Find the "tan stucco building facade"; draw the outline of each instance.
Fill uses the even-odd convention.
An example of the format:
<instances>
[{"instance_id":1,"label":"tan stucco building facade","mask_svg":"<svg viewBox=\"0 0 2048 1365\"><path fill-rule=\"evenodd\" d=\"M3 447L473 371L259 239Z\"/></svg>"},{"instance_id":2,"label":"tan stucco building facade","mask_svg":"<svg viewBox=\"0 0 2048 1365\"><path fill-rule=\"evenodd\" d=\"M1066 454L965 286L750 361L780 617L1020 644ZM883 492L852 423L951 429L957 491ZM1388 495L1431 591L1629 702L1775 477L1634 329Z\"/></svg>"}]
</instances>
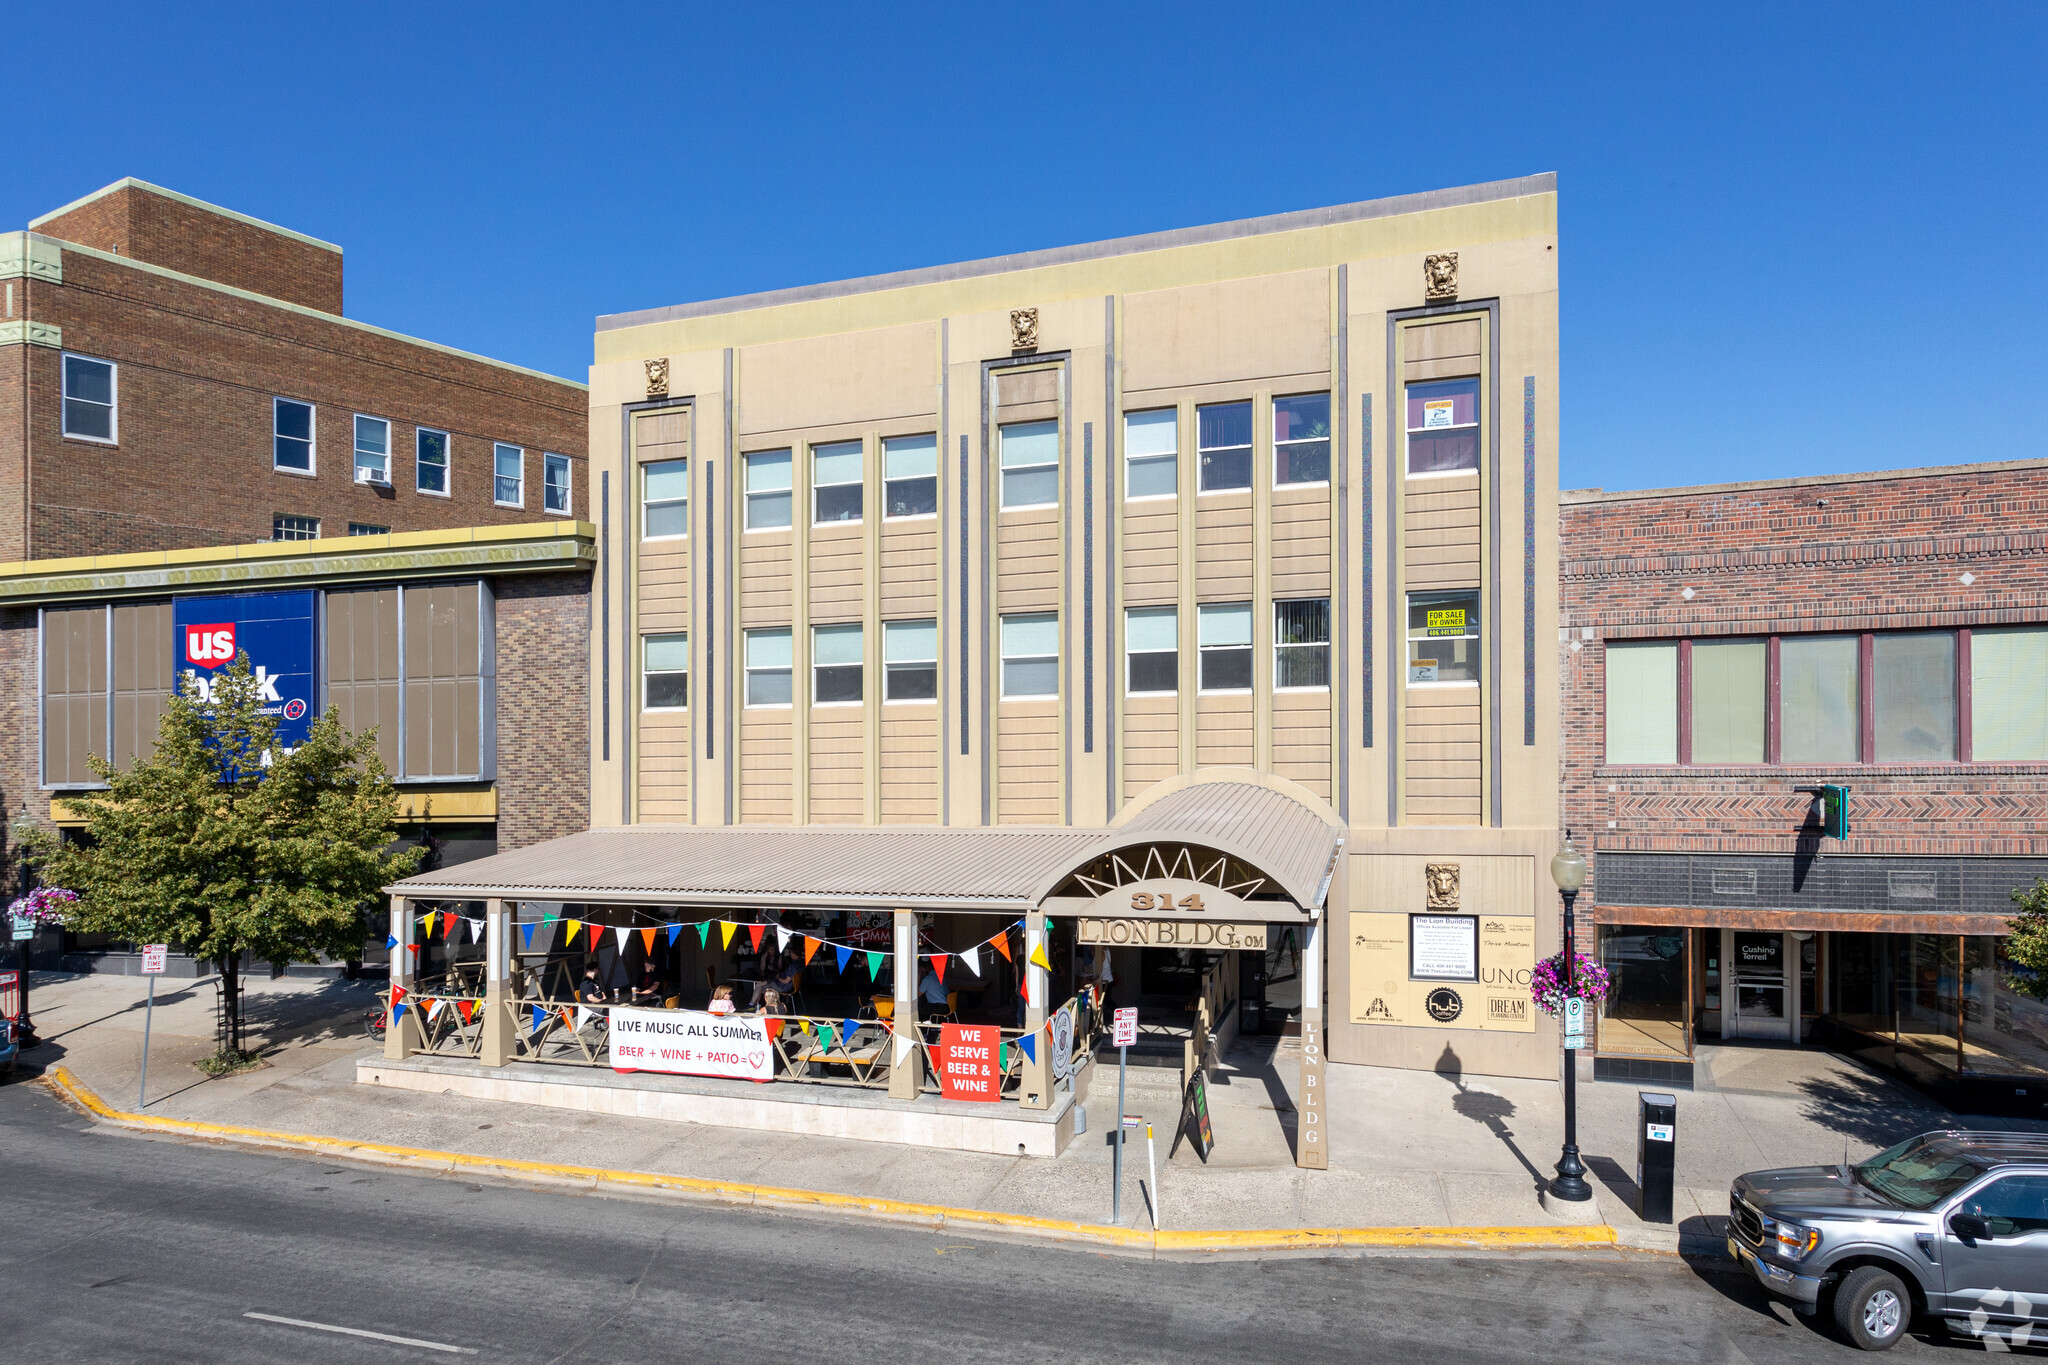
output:
<instances>
[{"instance_id":1,"label":"tan stucco building facade","mask_svg":"<svg viewBox=\"0 0 2048 1365\"><path fill-rule=\"evenodd\" d=\"M1342 833L1314 918L1303 1026L1338 1061L1522 1076L1556 1076L1558 1039L1528 1002L1528 967L1557 946L1556 897L1545 866L1557 843L1557 579L1558 247L1554 177L1537 177L601 318L591 374L590 505L600 533L591 643L594 825L1118 828L1188 787L1231 781L1284 794Z\"/></svg>"}]
</instances>

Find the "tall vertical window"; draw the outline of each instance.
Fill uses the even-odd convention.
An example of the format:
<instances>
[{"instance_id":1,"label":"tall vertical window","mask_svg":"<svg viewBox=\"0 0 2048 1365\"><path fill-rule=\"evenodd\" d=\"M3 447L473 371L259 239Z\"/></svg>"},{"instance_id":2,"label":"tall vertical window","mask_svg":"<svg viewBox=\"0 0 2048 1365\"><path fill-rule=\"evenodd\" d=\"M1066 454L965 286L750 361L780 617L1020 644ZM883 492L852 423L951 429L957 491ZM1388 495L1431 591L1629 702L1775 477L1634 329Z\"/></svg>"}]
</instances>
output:
<instances>
[{"instance_id":1,"label":"tall vertical window","mask_svg":"<svg viewBox=\"0 0 2048 1365\"><path fill-rule=\"evenodd\" d=\"M813 702L819 705L856 705L864 699L863 627L858 623L816 626L813 630Z\"/></svg>"},{"instance_id":2,"label":"tall vertical window","mask_svg":"<svg viewBox=\"0 0 2048 1365\"><path fill-rule=\"evenodd\" d=\"M416 431L416 485L419 492L446 496L449 492L449 436L446 432L419 427Z\"/></svg>"},{"instance_id":3,"label":"tall vertical window","mask_svg":"<svg viewBox=\"0 0 2048 1365\"><path fill-rule=\"evenodd\" d=\"M788 628L749 630L745 632L745 668L746 706L751 707L787 707L792 705L792 631Z\"/></svg>"},{"instance_id":4,"label":"tall vertical window","mask_svg":"<svg viewBox=\"0 0 2048 1365\"><path fill-rule=\"evenodd\" d=\"M62 432L65 437L112 444L117 440L118 367L114 363L65 353L62 357Z\"/></svg>"},{"instance_id":5,"label":"tall vertical window","mask_svg":"<svg viewBox=\"0 0 2048 1365\"><path fill-rule=\"evenodd\" d=\"M1449 474L1476 471L1479 465L1479 379L1467 378L1406 385L1407 472L1411 475Z\"/></svg>"},{"instance_id":6,"label":"tall vertical window","mask_svg":"<svg viewBox=\"0 0 2048 1365\"><path fill-rule=\"evenodd\" d=\"M682 633L643 636L643 708L650 710L683 710L688 706L688 636Z\"/></svg>"},{"instance_id":7,"label":"tall vertical window","mask_svg":"<svg viewBox=\"0 0 2048 1365\"><path fill-rule=\"evenodd\" d=\"M686 536L688 528L688 459L650 462L642 465L643 538L653 539Z\"/></svg>"},{"instance_id":8,"label":"tall vertical window","mask_svg":"<svg viewBox=\"0 0 2048 1365\"><path fill-rule=\"evenodd\" d=\"M1199 490L1205 492L1250 489L1252 458L1252 403L1238 402L1197 407Z\"/></svg>"},{"instance_id":9,"label":"tall vertical window","mask_svg":"<svg viewBox=\"0 0 2048 1365\"><path fill-rule=\"evenodd\" d=\"M1249 690L1252 685L1252 611L1249 603L1202 605L1198 610L1199 690L1203 692L1232 692Z\"/></svg>"},{"instance_id":10,"label":"tall vertical window","mask_svg":"<svg viewBox=\"0 0 2048 1365\"><path fill-rule=\"evenodd\" d=\"M524 450L520 447L498 442L494 447L494 501L500 506L523 507Z\"/></svg>"},{"instance_id":11,"label":"tall vertical window","mask_svg":"<svg viewBox=\"0 0 2048 1365\"><path fill-rule=\"evenodd\" d=\"M1759 764L1765 760L1766 660L1767 643L1762 640L1699 641L1692 646L1691 761L1697 764Z\"/></svg>"},{"instance_id":12,"label":"tall vertical window","mask_svg":"<svg viewBox=\"0 0 2048 1365\"><path fill-rule=\"evenodd\" d=\"M1006 509L1058 505L1059 428L1056 419L1005 425L999 428L1001 475L1001 506Z\"/></svg>"},{"instance_id":13,"label":"tall vertical window","mask_svg":"<svg viewBox=\"0 0 2048 1365\"><path fill-rule=\"evenodd\" d=\"M1004 698L1056 698L1058 694L1058 616L1053 613L1005 616L1000 619L1001 693Z\"/></svg>"},{"instance_id":14,"label":"tall vertical window","mask_svg":"<svg viewBox=\"0 0 2048 1365\"><path fill-rule=\"evenodd\" d=\"M276 469L309 473L315 472L315 415L313 405L281 398L273 398L273 462Z\"/></svg>"},{"instance_id":15,"label":"tall vertical window","mask_svg":"<svg viewBox=\"0 0 2048 1365\"><path fill-rule=\"evenodd\" d=\"M1166 408L1151 411L1130 413L1125 418L1126 500L1175 496L1177 492L1177 411Z\"/></svg>"},{"instance_id":16,"label":"tall vertical window","mask_svg":"<svg viewBox=\"0 0 2048 1365\"><path fill-rule=\"evenodd\" d=\"M573 501L570 458L564 455L544 453L544 511L565 515L572 513Z\"/></svg>"},{"instance_id":17,"label":"tall vertical window","mask_svg":"<svg viewBox=\"0 0 2048 1365\"><path fill-rule=\"evenodd\" d=\"M1330 623L1329 598L1276 601L1273 605L1275 626L1274 685L1276 689L1328 689L1330 681Z\"/></svg>"},{"instance_id":18,"label":"tall vertical window","mask_svg":"<svg viewBox=\"0 0 2048 1365\"><path fill-rule=\"evenodd\" d=\"M1410 594L1408 634L1409 645L1408 680L1410 684L1445 683L1476 683L1480 680L1479 595L1475 592Z\"/></svg>"},{"instance_id":19,"label":"tall vertical window","mask_svg":"<svg viewBox=\"0 0 2048 1365\"><path fill-rule=\"evenodd\" d=\"M791 451L784 449L748 453L743 456L745 471L745 524L747 530L780 529L792 526L792 472Z\"/></svg>"},{"instance_id":20,"label":"tall vertical window","mask_svg":"<svg viewBox=\"0 0 2048 1365\"><path fill-rule=\"evenodd\" d=\"M935 434L885 438L883 444L885 518L935 516L937 511L938 455Z\"/></svg>"},{"instance_id":21,"label":"tall vertical window","mask_svg":"<svg viewBox=\"0 0 2048 1365\"><path fill-rule=\"evenodd\" d=\"M1664 642L1634 643L1610 642L1605 649L1605 760L1612 764L1674 764L1678 762L1679 673L1677 644Z\"/></svg>"},{"instance_id":22,"label":"tall vertical window","mask_svg":"<svg viewBox=\"0 0 2048 1365\"><path fill-rule=\"evenodd\" d=\"M1273 403L1275 483L1280 486L1295 484L1327 484L1330 480L1331 413L1329 395L1324 393L1274 399Z\"/></svg>"},{"instance_id":23,"label":"tall vertical window","mask_svg":"<svg viewBox=\"0 0 2048 1365\"><path fill-rule=\"evenodd\" d=\"M320 523L318 518L286 514L276 514L273 518L273 541L291 541L318 539Z\"/></svg>"},{"instance_id":24,"label":"tall vertical window","mask_svg":"<svg viewBox=\"0 0 2048 1365\"><path fill-rule=\"evenodd\" d=\"M2048 627L1976 629L1971 641L1972 757L1978 761L2048 760Z\"/></svg>"},{"instance_id":25,"label":"tall vertical window","mask_svg":"<svg viewBox=\"0 0 2048 1365\"><path fill-rule=\"evenodd\" d=\"M1873 640L1872 679L1875 762L1952 761L1956 756L1956 637L1951 632L1912 632L1876 635Z\"/></svg>"},{"instance_id":26,"label":"tall vertical window","mask_svg":"<svg viewBox=\"0 0 2048 1365\"><path fill-rule=\"evenodd\" d=\"M358 414L354 418L354 481L358 483L389 484L390 424L388 420Z\"/></svg>"},{"instance_id":27,"label":"tall vertical window","mask_svg":"<svg viewBox=\"0 0 2048 1365\"><path fill-rule=\"evenodd\" d=\"M1779 646L1780 761L1787 764L1824 764L1856 762L1860 751L1860 719L1859 639L1855 635L1784 637Z\"/></svg>"},{"instance_id":28,"label":"tall vertical window","mask_svg":"<svg viewBox=\"0 0 2048 1365\"><path fill-rule=\"evenodd\" d=\"M1126 691L1132 695L1172 694L1178 692L1178 611L1175 607L1127 608L1125 637L1126 651Z\"/></svg>"},{"instance_id":29,"label":"tall vertical window","mask_svg":"<svg viewBox=\"0 0 2048 1365\"><path fill-rule=\"evenodd\" d=\"M936 700L938 645L935 619L884 623L885 702L920 702Z\"/></svg>"},{"instance_id":30,"label":"tall vertical window","mask_svg":"<svg viewBox=\"0 0 2048 1365\"><path fill-rule=\"evenodd\" d=\"M862 442L856 440L819 445L813 448L814 523L860 522L863 517L863 495L864 465Z\"/></svg>"}]
</instances>

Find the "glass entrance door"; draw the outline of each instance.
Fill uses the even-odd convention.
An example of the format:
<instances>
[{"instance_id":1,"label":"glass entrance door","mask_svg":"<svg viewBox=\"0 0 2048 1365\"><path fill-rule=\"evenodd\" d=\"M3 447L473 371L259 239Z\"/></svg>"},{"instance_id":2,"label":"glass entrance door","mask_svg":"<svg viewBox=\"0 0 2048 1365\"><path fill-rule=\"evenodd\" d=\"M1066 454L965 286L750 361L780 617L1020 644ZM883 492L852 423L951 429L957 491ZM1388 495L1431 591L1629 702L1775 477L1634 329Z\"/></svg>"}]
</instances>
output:
<instances>
[{"instance_id":1,"label":"glass entrance door","mask_svg":"<svg viewBox=\"0 0 2048 1365\"><path fill-rule=\"evenodd\" d=\"M1733 931L1729 967L1732 978L1732 1002L1724 999L1724 1029L1731 1036L1790 1039L1791 1020L1784 933ZM1731 1002L1732 1012L1725 1008Z\"/></svg>"}]
</instances>

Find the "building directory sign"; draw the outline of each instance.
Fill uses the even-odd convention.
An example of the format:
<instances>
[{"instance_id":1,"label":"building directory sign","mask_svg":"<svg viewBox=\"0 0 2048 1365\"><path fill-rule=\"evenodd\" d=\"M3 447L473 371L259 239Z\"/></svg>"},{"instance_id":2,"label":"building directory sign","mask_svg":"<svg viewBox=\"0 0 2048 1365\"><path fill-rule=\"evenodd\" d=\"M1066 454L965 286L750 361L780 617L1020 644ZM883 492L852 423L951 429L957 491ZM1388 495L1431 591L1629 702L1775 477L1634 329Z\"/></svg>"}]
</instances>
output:
<instances>
[{"instance_id":1,"label":"building directory sign","mask_svg":"<svg viewBox=\"0 0 2048 1365\"><path fill-rule=\"evenodd\" d=\"M1411 977L1421 980L1476 981L1478 977L1478 917L1466 915L1418 915L1411 916Z\"/></svg>"},{"instance_id":2,"label":"building directory sign","mask_svg":"<svg viewBox=\"0 0 2048 1365\"><path fill-rule=\"evenodd\" d=\"M1531 1033L1536 1029L1530 987L1535 960L1535 918L1526 915L1435 916L1356 911L1349 915L1351 1023ZM1462 949L1436 940L1421 948L1411 943L1411 933L1435 934L1436 930L1416 928L1429 919L1476 920L1476 978L1423 977L1417 969L1425 963L1463 966Z\"/></svg>"},{"instance_id":3,"label":"building directory sign","mask_svg":"<svg viewBox=\"0 0 2048 1365\"><path fill-rule=\"evenodd\" d=\"M177 598L173 604L173 665L181 687L198 689L205 701L213 678L246 652L259 692L261 712L276 721L278 743L287 753L307 739L317 710L317 594L309 590Z\"/></svg>"}]
</instances>

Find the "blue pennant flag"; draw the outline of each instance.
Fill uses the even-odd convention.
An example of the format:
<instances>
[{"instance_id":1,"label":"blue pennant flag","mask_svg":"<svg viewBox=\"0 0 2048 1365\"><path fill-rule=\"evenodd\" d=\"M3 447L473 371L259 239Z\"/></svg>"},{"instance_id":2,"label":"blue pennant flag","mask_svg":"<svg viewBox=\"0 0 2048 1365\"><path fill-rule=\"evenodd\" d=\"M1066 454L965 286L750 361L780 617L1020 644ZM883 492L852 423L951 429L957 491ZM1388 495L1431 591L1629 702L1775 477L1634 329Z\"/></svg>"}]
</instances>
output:
<instances>
[{"instance_id":1,"label":"blue pennant flag","mask_svg":"<svg viewBox=\"0 0 2048 1365\"><path fill-rule=\"evenodd\" d=\"M666 926L669 946L673 947L683 926L679 923L671 923Z\"/></svg>"},{"instance_id":2,"label":"blue pennant flag","mask_svg":"<svg viewBox=\"0 0 2048 1365\"><path fill-rule=\"evenodd\" d=\"M547 1016L547 1011L539 1006L532 1006L531 1011L531 1024L532 1030L537 1031L541 1028Z\"/></svg>"},{"instance_id":3,"label":"blue pennant flag","mask_svg":"<svg viewBox=\"0 0 2048 1365\"><path fill-rule=\"evenodd\" d=\"M531 922L520 924L523 940L523 947L531 949L535 924Z\"/></svg>"},{"instance_id":4,"label":"blue pennant flag","mask_svg":"<svg viewBox=\"0 0 2048 1365\"><path fill-rule=\"evenodd\" d=\"M394 1025L401 1019L407 1007L403 1002L393 1005L392 1021Z\"/></svg>"},{"instance_id":5,"label":"blue pennant flag","mask_svg":"<svg viewBox=\"0 0 2048 1365\"><path fill-rule=\"evenodd\" d=\"M838 970L843 974L852 955L853 950L847 947L834 945L837 956L837 962Z\"/></svg>"},{"instance_id":6,"label":"blue pennant flag","mask_svg":"<svg viewBox=\"0 0 2048 1365\"><path fill-rule=\"evenodd\" d=\"M1027 1059L1035 1063L1036 1057L1036 1034L1025 1034L1017 1040Z\"/></svg>"},{"instance_id":7,"label":"blue pennant flag","mask_svg":"<svg viewBox=\"0 0 2048 1365\"><path fill-rule=\"evenodd\" d=\"M387 935L387 949L394 949L398 946L398 941L394 935Z\"/></svg>"},{"instance_id":8,"label":"blue pennant flag","mask_svg":"<svg viewBox=\"0 0 2048 1365\"><path fill-rule=\"evenodd\" d=\"M847 1018L842 1021L841 1027L842 1031L842 1038L849 1047L859 1027L858 1021L852 1018Z\"/></svg>"}]
</instances>

